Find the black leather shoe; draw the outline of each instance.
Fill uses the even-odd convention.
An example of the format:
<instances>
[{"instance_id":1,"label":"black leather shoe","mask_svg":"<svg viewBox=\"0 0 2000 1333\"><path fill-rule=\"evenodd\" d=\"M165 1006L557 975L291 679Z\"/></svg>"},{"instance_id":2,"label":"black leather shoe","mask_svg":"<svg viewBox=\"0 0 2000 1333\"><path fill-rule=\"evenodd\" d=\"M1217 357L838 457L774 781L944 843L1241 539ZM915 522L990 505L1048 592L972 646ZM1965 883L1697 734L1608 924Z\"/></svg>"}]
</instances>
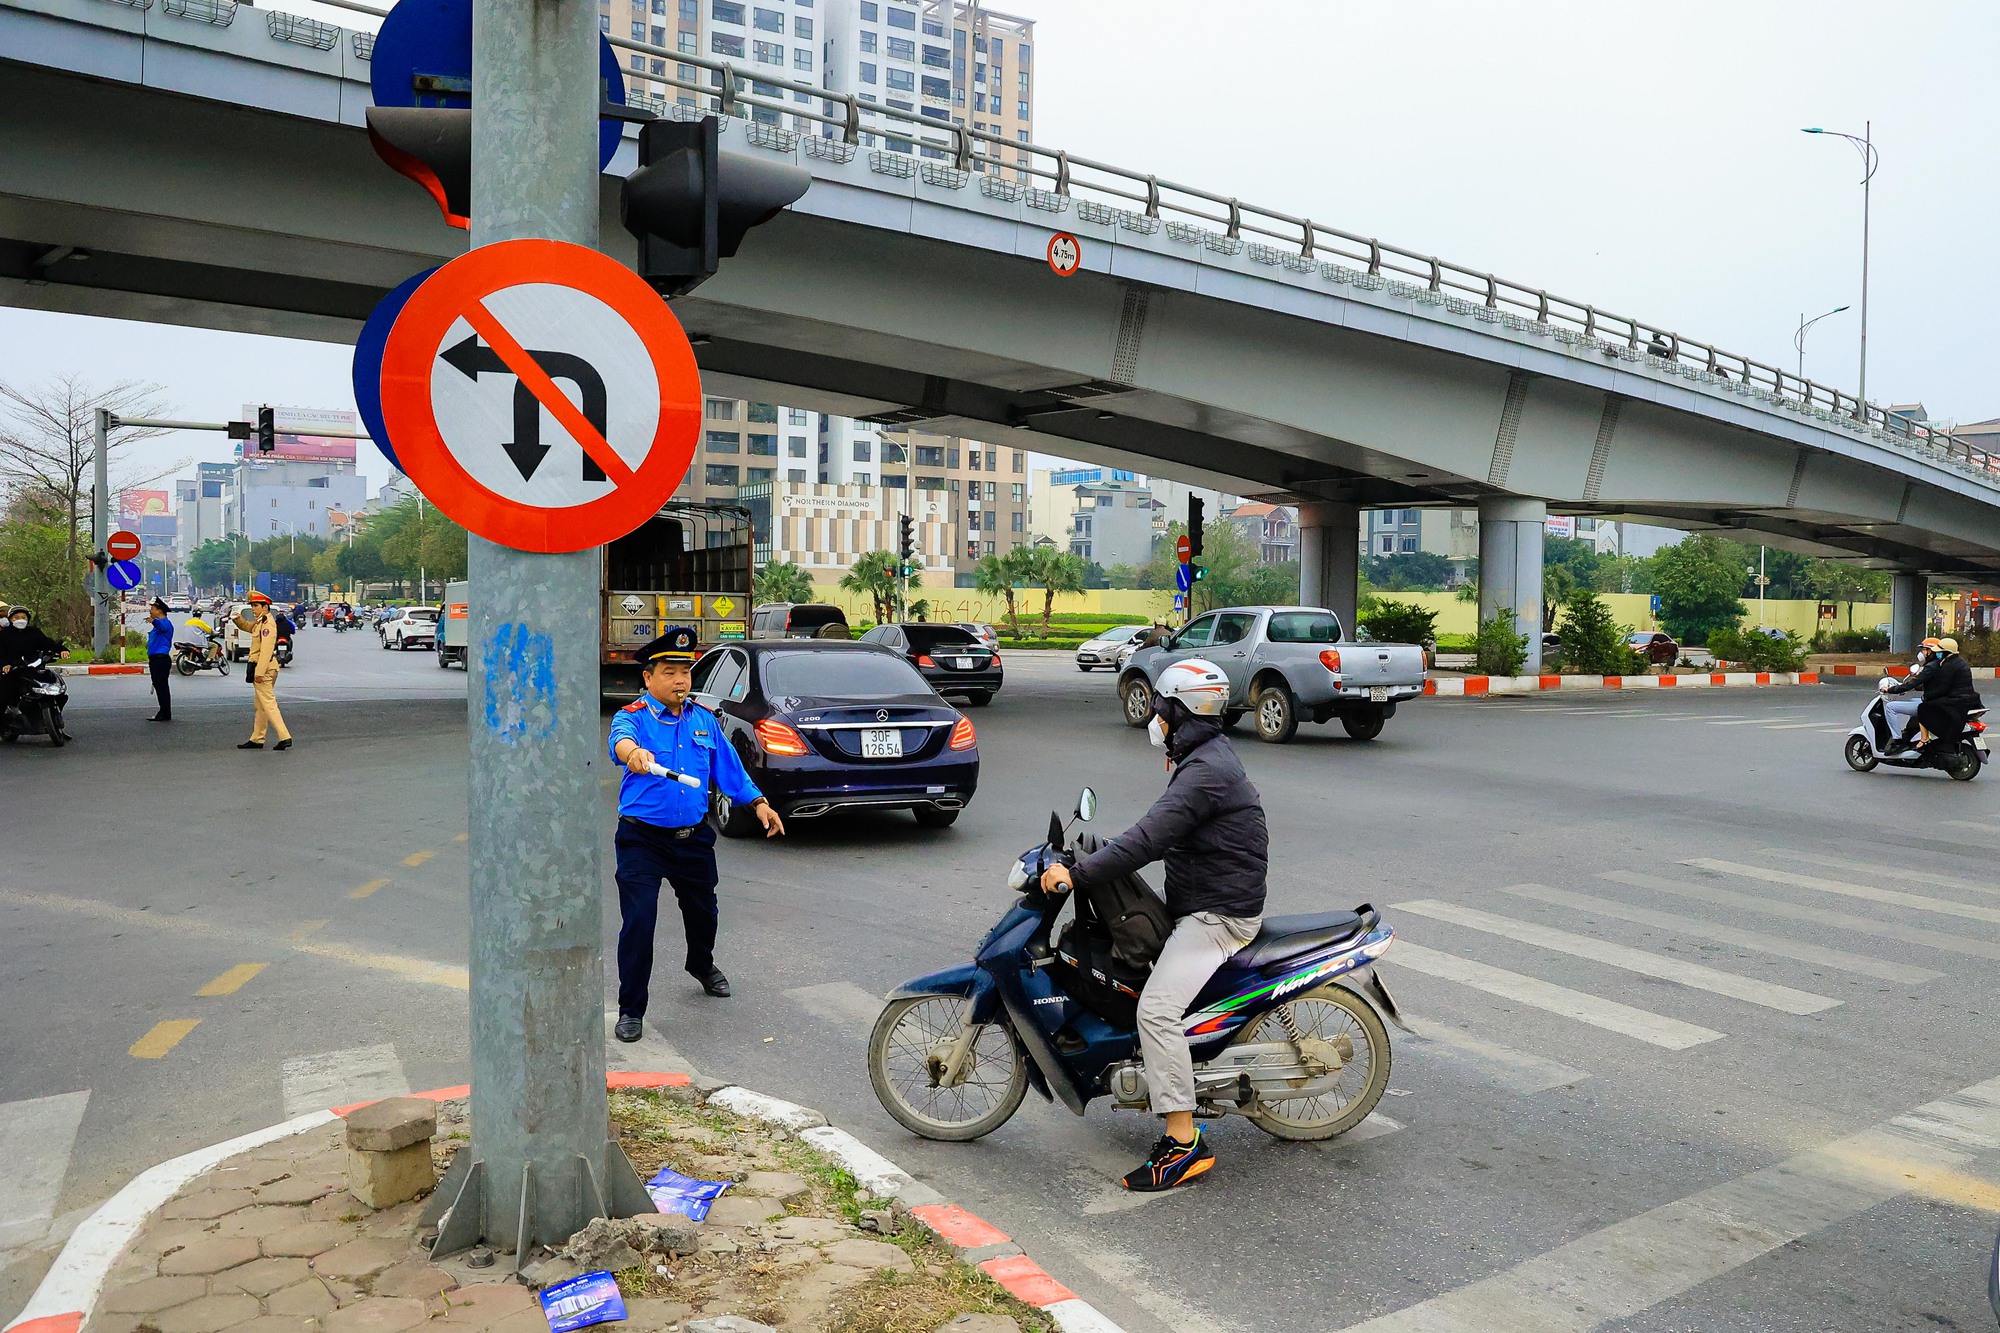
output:
<instances>
[{"instance_id":1,"label":"black leather shoe","mask_svg":"<svg viewBox=\"0 0 2000 1333\"><path fill-rule=\"evenodd\" d=\"M169 717L155 715L148 718L147 722L169 722L173 719Z\"/></svg>"},{"instance_id":2,"label":"black leather shoe","mask_svg":"<svg viewBox=\"0 0 2000 1333\"><path fill-rule=\"evenodd\" d=\"M719 998L729 998L732 993L728 979L719 969L711 968L705 977L697 977L707 995Z\"/></svg>"},{"instance_id":3,"label":"black leather shoe","mask_svg":"<svg viewBox=\"0 0 2000 1333\"><path fill-rule=\"evenodd\" d=\"M293 740L288 738L279 742L273 747L274 751L281 751L290 749L293 745Z\"/></svg>"},{"instance_id":4,"label":"black leather shoe","mask_svg":"<svg viewBox=\"0 0 2000 1333\"><path fill-rule=\"evenodd\" d=\"M236 748L247 750L260 749L264 749L264 743L257 741L247 741L239 744Z\"/></svg>"},{"instance_id":5,"label":"black leather shoe","mask_svg":"<svg viewBox=\"0 0 2000 1333\"><path fill-rule=\"evenodd\" d=\"M643 1023L641 1017L622 1015L617 1020L614 1030L614 1035L617 1040L628 1043L637 1042L643 1036Z\"/></svg>"}]
</instances>

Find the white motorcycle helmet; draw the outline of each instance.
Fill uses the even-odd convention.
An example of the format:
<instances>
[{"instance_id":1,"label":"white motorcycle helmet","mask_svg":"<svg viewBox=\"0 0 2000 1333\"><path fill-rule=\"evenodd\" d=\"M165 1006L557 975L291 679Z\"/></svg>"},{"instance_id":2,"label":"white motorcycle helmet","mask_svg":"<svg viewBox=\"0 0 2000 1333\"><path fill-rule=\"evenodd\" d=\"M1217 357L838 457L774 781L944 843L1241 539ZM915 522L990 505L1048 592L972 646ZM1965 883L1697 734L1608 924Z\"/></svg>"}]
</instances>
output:
<instances>
[{"instance_id":1,"label":"white motorcycle helmet","mask_svg":"<svg viewBox=\"0 0 2000 1333\"><path fill-rule=\"evenodd\" d=\"M1176 700L1191 713L1201 716L1220 717L1224 712L1229 693L1229 680L1213 663L1193 657L1174 663L1162 670L1154 685L1156 714L1149 725L1149 736L1155 748L1165 748L1167 736L1164 722L1157 712L1159 705L1169 699Z\"/></svg>"}]
</instances>

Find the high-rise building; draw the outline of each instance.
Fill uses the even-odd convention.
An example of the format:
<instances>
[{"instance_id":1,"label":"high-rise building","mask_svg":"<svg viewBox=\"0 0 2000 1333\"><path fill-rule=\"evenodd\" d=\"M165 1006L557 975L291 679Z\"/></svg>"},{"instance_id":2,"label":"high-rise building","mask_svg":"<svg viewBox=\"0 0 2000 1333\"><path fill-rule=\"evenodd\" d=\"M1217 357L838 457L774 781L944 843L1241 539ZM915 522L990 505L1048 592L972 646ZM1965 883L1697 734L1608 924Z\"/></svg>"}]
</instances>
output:
<instances>
[{"instance_id":1,"label":"high-rise building","mask_svg":"<svg viewBox=\"0 0 2000 1333\"><path fill-rule=\"evenodd\" d=\"M815 458L819 447L820 414L774 404L710 396L705 401L701 435L689 471L673 497L681 501L735 501L740 486L765 481L803 483L818 480Z\"/></svg>"},{"instance_id":2,"label":"high-rise building","mask_svg":"<svg viewBox=\"0 0 2000 1333\"><path fill-rule=\"evenodd\" d=\"M979 560L989 555L1002 555L1029 542L1027 456L1023 449L828 416L821 439L818 480L823 483L880 486L890 510L946 524L951 571L956 579L970 579Z\"/></svg>"}]
</instances>

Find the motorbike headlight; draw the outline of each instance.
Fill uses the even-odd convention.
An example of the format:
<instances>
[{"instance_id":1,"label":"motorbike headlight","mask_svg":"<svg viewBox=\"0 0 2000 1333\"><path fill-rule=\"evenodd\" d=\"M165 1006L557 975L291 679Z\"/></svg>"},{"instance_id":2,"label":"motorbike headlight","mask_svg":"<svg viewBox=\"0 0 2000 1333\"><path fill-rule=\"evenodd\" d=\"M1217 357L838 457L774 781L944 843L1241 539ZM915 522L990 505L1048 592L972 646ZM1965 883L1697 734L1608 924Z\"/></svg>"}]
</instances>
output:
<instances>
[{"instance_id":1,"label":"motorbike headlight","mask_svg":"<svg viewBox=\"0 0 2000 1333\"><path fill-rule=\"evenodd\" d=\"M1011 871L1007 882L1009 890L1015 892L1023 892L1029 883L1029 873L1025 861L1017 860Z\"/></svg>"}]
</instances>

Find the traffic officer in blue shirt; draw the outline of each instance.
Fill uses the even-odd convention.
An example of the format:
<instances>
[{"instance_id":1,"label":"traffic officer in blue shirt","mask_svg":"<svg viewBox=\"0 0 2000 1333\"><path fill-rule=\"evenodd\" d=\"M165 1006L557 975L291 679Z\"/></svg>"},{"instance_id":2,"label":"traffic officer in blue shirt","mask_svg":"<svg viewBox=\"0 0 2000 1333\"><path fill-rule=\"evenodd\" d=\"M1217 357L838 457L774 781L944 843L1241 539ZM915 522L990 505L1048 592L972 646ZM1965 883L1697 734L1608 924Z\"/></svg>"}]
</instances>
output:
<instances>
[{"instance_id":1,"label":"traffic officer in blue shirt","mask_svg":"<svg viewBox=\"0 0 2000 1333\"><path fill-rule=\"evenodd\" d=\"M645 692L615 716L610 733L610 754L627 769L621 789L615 846L621 917L618 947L619 1015L613 1034L625 1043L639 1040L648 1000L660 884L670 883L680 904L687 944L686 969L710 996L728 997L732 990L712 957L718 919L715 831L706 821L711 783L735 804L752 809L769 837L784 834L783 821L751 780L712 712L689 700L692 665L699 655L694 630L675 626L640 651ZM653 765L699 780L695 788L651 773Z\"/></svg>"}]
</instances>

